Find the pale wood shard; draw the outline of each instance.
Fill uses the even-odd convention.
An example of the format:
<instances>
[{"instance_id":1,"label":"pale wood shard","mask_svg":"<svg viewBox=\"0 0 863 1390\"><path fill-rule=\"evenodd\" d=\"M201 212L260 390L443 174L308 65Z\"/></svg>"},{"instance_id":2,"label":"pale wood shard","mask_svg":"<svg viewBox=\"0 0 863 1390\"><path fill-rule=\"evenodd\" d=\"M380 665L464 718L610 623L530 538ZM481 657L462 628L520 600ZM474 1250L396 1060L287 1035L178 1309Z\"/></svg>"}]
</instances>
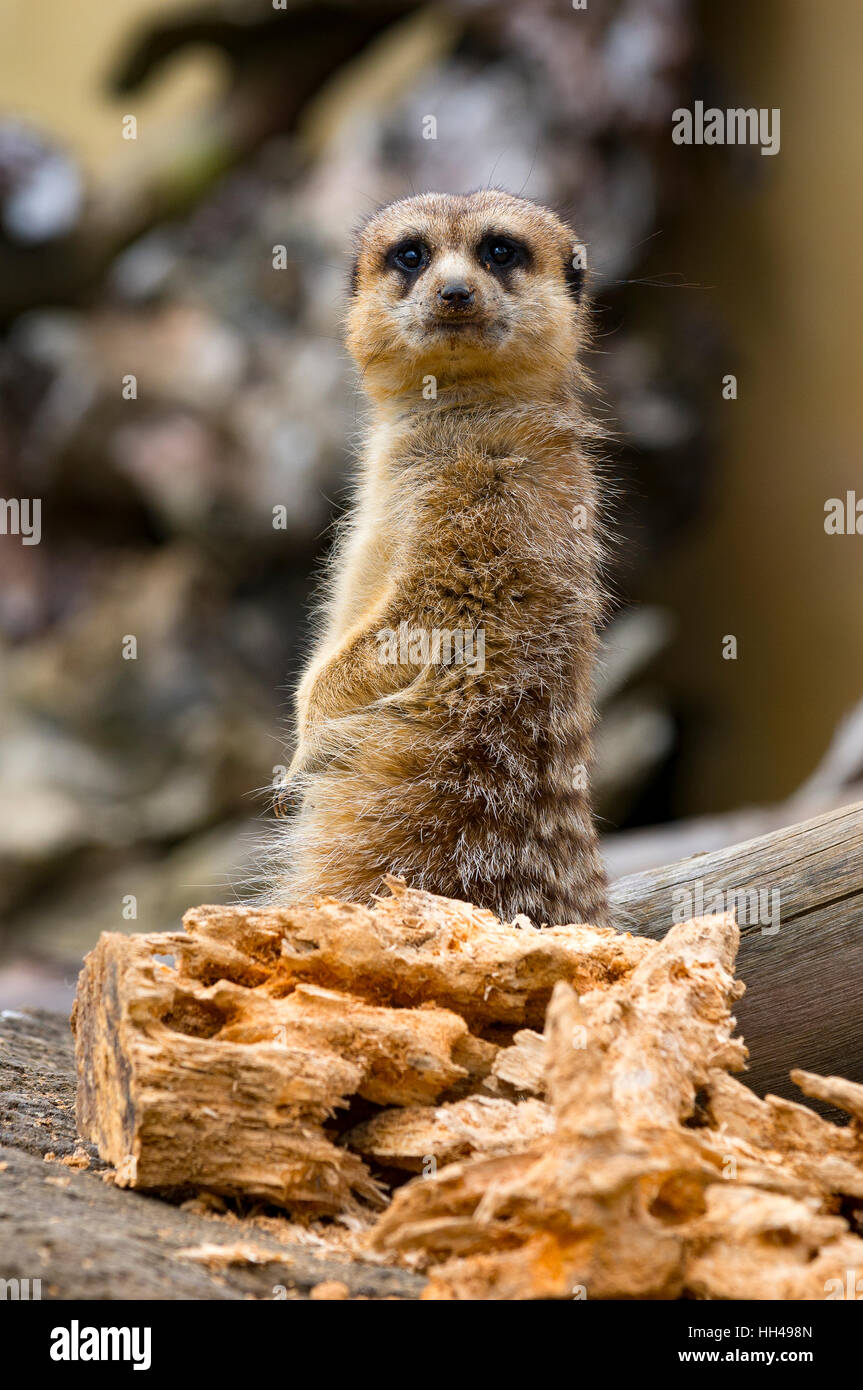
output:
<instances>
[{"instance_id":1,"label":"pale wood shard","mask_svg":"<svg viewBox=\"0 0 863 1390\"><path fill-rule=\"evenodd\" d=\"M546 1049L543 1035L533 1030L523 1029L515 1033L511 1047L501 1047L494 1059L491 1068L491 1075L487 1083L489 1089L513 1092L517 1095L532 1095L541 1096L545 1094Z\"/></svg>"},{"instance_id":2,"label":"pale wood shard","mask_svg":"<svg viewBox=\"0 0 863 1390\"><path fill-rule=\"evenodd\" d=\"M850 1115L855 1126L863 1127L863 1085L840 1077L824 1077L798 1069L792 1069L790 1074L793 1082L804 1094L832 1105Z\"/></svg>"},{"instance_id":3,"label":"pale wood shard","mask_svg":"<svg viewBox=\"0 0 863 1390\"><path fill-rule=\"evenodd\" d=\"M174 1258L205 1265L210 1269L219 1270L237 1265L278 1263L278 1257L272 1250L256 1246L246 1240L225 1244L207 1243L179 1249L174 1252ZM285 1263L291 1263L288 1258Z\"/></svg>"},{"instance_id":4,"label":"pale wood shard","mask_svg":"<svg viewBox=\"0 0 863 1390\"><path fill-rule=\"evenodd\" d=\"M345 1139L352 1149L385 1165L416 1172L439 1167L468 1157L517 1153L554 1129L554 1119L550 1107L535 1099L518 1102L487 1096L477 1096L441 1106L415 1106L385 1111L349 1132Z\"/></svg>"}]
</instances>

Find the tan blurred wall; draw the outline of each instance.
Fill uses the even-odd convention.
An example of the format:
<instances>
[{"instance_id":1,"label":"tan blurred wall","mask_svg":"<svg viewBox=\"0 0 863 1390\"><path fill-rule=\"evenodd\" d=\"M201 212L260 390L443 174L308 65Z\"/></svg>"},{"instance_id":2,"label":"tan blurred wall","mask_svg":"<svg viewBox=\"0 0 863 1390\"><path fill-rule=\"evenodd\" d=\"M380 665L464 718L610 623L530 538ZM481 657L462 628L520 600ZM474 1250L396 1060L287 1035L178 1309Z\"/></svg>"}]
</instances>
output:
<instances>
[{"instance_id":1,"label":"tan blurred wall","mask_svg":"<svg viewBox=\"0 0 863 1390\"><path fill-rule=\"evenodd\" d=\"M136 30L136 24L189 8L189 0L4 0L0 8L0 110L29 118L67 141L90 170L102 170L115 157L123 155L120 116L130 110L157 131L197 109L222 81L221 69L209 52L181 56L147 92L131 98L106 99L105 81Z\"/></svg>"},{"instance_id":2,"label":"tan blurred wall","mask_svg":"<svg viewBox=\"0 0 863 1390\"><path fill-rule=\"evenodd\" d=\"M678 237L657 253L657 263L702 284L725 318L730 344L722 370L738 374L739 399L725 403L715 382L721 488L709 521L669 563L651 596L667 600L680 615L680 633L671 669L676 690L707 713L721 705L723 716L692 767L688 788L689 810L713 809L783 796L805 777L821 754L838 719L863 696L863 536L826 536L824 501L854 488L863 500L863 392L861 234L863 223L863 127L860 114L863 7L858 0L763 0L703 5L708 40L740 84L733 103L781 109L781 151L763 158L763 180L749 189L727 176L722 149L701 150L700 196L691 201ZM738 635L743 651L736 663L721 660L721 639L726 632Z\"/></svg>"}]
</instances>

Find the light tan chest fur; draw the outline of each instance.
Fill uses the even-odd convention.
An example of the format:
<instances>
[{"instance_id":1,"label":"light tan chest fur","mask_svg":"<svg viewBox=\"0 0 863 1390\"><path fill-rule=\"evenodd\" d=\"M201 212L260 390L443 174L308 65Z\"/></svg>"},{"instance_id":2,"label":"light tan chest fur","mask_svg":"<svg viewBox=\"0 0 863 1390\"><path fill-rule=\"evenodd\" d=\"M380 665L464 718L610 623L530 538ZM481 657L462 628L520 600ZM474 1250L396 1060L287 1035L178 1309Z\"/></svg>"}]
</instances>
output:
<instances>
[{"instance_id":1,"label":"light tan chest fur","mask_svg":"<svg viewBox=\"0 0 863 1390\"><path fill-rule=\"evenodd\" d=\"M352 519L339 549L320 643L300 686L297 702L299 743L290 774L302 795L302 810L292 830L299 869L291 881L294 891L331 891L368 897L385 871L402 872L413 883L492 903L500 910L565 913L569 878L598 919L603 911L603 881L581 774L590 761L590 678L600 605L593 472L577 447L578 421L556 403L529 411L428 411L387 419L372 434ZM403 625L410 634L448 634L483 659L469 661L382 657L381 637ZM557 863L543 846L555 842Z\"/></svg>"}]
</instances>

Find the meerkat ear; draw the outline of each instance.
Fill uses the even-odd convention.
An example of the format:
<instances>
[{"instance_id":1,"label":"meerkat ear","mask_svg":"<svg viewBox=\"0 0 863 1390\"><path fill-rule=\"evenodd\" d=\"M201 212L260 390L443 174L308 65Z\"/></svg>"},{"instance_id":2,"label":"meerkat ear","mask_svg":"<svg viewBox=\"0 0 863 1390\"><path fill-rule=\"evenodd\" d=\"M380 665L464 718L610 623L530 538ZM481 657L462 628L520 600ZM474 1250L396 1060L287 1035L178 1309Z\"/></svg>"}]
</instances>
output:
<instances>
[{"instance_id":1,"label":"meerkat ear","mask_svg":"<svg viewBox=\"0 0 863 1390\"><path fill-rule=\"evenodd\" d=\"M568 291L577 303L581 300L585 281L587 265L587 258L586 247L581 243L575 243L564 264L564 275Z\"/></svg>"}]
</instances>

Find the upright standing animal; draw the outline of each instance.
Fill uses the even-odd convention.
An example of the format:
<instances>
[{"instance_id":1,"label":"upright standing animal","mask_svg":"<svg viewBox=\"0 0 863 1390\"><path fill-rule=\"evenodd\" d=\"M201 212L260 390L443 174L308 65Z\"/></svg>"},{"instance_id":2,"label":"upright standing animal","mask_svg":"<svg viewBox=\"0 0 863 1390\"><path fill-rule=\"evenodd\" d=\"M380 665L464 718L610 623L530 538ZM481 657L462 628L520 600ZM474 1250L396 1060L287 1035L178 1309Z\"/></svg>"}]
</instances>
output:
<instances>
[{"instance_id":1,"label":"upright standing animal","mask_svg":"<svg viewBox=\"0 0 863 1390\"><path fill-rule=\"evenodd\" d=\"M297 748L287 777L297 813L286 825L276 897L298 901L319 893L367 903L387 872L403 876L410 885L483 905L507 921L522 913L538 923L608 922L606 884L590 810L592 671L603 604L594 450L602 432L584 404L586 380L579 359L586 338L583 251L569 228L545 208L500 191L460 196L429 194L396 202L375 214L359 234L346 339L373 407L354 504L332 561L319 641L296 694Z\"/></svg>"}]
</instances>

